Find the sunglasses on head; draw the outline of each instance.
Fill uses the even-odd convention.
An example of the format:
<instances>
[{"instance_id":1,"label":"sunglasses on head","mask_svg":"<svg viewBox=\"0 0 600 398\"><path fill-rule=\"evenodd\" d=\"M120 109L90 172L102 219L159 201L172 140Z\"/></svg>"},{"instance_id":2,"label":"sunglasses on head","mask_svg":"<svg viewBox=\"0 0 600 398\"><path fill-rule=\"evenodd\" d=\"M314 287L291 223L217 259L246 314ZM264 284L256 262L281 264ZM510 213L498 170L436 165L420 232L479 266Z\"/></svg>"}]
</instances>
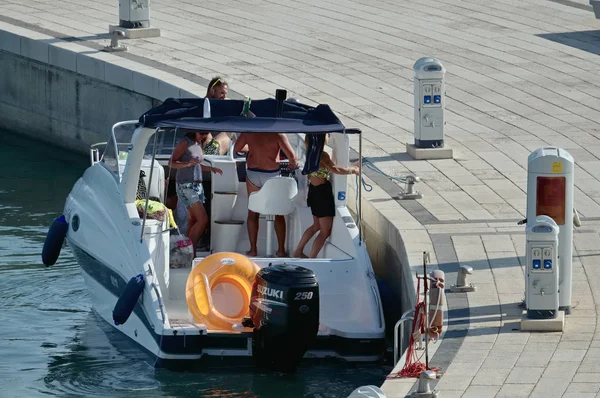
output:
<instances>
[{"instance_id":1,"label":"sunglasses on head","mask_svg":"<svg viewBox=\"0 0 600 398\"><path fill-rule=\"evenodd\" d=\"M214 83L210 86L210 89L214 88L215 86L221 82L220 78L219 78L217 79L216 79Z\"/></svg>"}]
</instances>

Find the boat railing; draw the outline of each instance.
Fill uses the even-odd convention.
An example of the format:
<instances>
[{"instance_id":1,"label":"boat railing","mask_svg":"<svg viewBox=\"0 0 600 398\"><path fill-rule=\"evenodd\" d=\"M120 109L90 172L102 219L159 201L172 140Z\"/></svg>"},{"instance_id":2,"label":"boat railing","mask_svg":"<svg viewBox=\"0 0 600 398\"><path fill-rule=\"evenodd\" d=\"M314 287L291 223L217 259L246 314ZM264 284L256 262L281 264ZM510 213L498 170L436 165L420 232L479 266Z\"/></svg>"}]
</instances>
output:
<instances>
[{"instance_id":1,"label":"boat railing","mask_svg":"<svg viewBox=\"0 0 600 398\"><path fill-rule=\"evenodd\" d=\"M107 142L98 142L100 143L95 143L90 146L90 161L92 166L100 161L101 158L100 153L100 147L105 147L107 144Z\"/></svg>"},{"instance_id":2,"label":"boat railing","mask_svg":"<svg viewBox=\"0 0 600 398\"><path fill-rule=\"evenodd\" d=\"M406 322L414 320L414 315L415 309L411 308L404 313L395 325L394 330L394 367L397 363L401 354L401 350L403 349L404 325ZM398 329L400 329L400 333L398 333Z\"/></svg>"},{"instance_id":3,"label":"boat railing","mask_svg":"<svg viewBox=\"0 0 600 398\"><path fill-rule=\"evenodd\" d=\"M121 153L126 153L131 142L135 128L130 128L135 126L139 122L136 120L117 122L112 126L108 141L104 142L93 143L90 147L90 161L92 166L97 163L105 161L112 162L116 170L111 170L111 171L120 173L118 161L121 156Z\"/></svg>"}]
</instances>

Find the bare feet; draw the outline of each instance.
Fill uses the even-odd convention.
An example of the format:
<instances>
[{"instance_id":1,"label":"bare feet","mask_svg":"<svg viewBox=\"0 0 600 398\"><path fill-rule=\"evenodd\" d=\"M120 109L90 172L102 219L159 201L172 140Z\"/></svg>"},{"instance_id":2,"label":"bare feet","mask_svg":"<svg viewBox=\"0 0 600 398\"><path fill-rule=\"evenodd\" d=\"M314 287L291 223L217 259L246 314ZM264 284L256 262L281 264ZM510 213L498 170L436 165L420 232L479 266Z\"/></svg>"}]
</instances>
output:
<instances>
[{"instance_id":1,"label":"bare feet","mask_svg":"<svg viewBox=\"0 0 600 398\"><path fill-rule=\"evenodd\" d=\"M251 257L256 257L257 255L257 251L255 250L250 250L246 252L246 256Z\"/></svg>"},{"instance_id":2,"label":"bare feet","mask_svg":"<svg viewBox=\"0 0 600 398\"><path fill-rule=\"evenodd\" d=\"M285 251L277 251L276 253L276 257L289 257Z\"/></svg>"},{"instance_id":3,"label":"bare feet","mask_svg":"<svg viewBox=\"0 0 600 398\"><path fill-rule=\"evenodd\" d=\"M309 257L302 252L294 252L293 255L294 258L307 258Z\"/></svg>"}]
</instances>

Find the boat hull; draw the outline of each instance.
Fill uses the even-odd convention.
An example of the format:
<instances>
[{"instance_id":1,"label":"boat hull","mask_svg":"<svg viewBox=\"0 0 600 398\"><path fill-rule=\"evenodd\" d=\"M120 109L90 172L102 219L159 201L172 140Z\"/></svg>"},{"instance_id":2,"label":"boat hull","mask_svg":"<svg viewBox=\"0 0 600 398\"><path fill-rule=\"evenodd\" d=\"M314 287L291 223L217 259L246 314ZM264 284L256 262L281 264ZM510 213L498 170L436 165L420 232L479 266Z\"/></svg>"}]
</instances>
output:
<instances>
[{"instance_id":1,"label":"boat hull","mask_svg":"<svg viewBox=\"0 0 600 398\"><path fill-rule=\"evenodd\" d=\"M143 300L139 301L126 323L121 325L114 325L112 311L127 281L110 267L71 243L70 248L81 267L83 276L92 300L93 308L103 320L155 358L155 366L166 366L175 362L195 361L209 357L221 359L227 357L242 359L252 357L252 333L213 333L198 329L196 333L177 333L177 329L165 329L165 335L156 331L150 318L152 313L141 304ZM380 359L385 348L385 338L350 338L332 335L319 335L306 354L304 358L336 358L352 362L374 362Z\"/></svg>"}]
</instances>

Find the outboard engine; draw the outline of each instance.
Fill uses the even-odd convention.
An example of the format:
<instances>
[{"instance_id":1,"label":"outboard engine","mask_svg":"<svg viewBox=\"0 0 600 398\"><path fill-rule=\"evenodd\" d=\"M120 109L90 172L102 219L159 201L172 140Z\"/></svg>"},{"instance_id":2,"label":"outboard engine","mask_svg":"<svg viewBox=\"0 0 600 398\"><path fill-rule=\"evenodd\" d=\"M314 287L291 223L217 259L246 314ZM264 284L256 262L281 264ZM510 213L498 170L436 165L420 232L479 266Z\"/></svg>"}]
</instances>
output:
<instances>
[{"instance_id":1,"label":"outboard engine","mask_svg":"<svg viewBox=\"0 0 600 398\"><path fill-rule=\"evenodd\" d=\"M258 365L282 372L294 372L298 364L310 345L316 338L319 326L319 290L316 277L310 269L294 265L283 264L266 267L260 270L257 275L253 286L250 307L250 319L246 319L247 326L254 327L253 336L253 355Z\"/></svg>"}]
</instances>

